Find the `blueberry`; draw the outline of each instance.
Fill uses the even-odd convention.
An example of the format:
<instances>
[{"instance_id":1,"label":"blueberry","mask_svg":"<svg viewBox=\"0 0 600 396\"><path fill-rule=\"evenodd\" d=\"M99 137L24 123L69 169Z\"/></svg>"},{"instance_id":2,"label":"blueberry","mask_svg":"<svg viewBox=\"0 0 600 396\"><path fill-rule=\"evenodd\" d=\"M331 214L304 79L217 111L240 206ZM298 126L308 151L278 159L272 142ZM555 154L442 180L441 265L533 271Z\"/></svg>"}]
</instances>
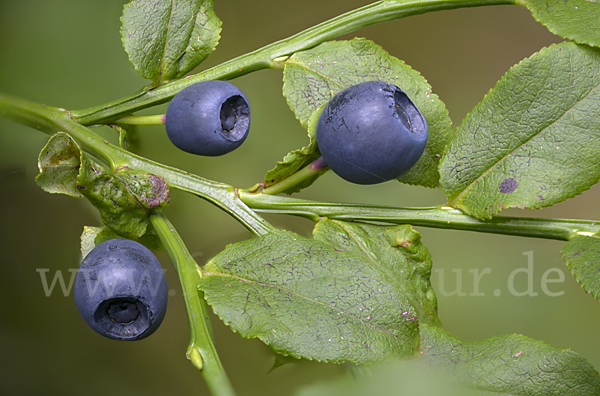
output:
<instances>
[{"instance_id":1,"label":"blueberry","mask_svg":"<svg viewBox=\"0 0 600 396\"><path fill-rule=\"evenodd\" d=\"M98 245L85 257L76 276L74 286L74 297L77 308L86 323L95 331L109 338L120 340L136 340L145 338L154 332L160 325L166 312L167 302L167 286L164 272L157 259L152 252L138 242L125 239L113 239Z\"/></svg>"},{"instance_id":2,"label":"blueberry","mask_svg":"<svg viewBox=\"0 0 600 396\"><path fill-rule=\"evenodd\" d=\"M350 87L336 94L324 108L318 121L316 133L318 146L323 157L332 170L341 177L348 181L359 184L374 184L394 179L406 172L416 163L424 151L428 135L427 124L420 112L405 93L398 87L389 83L378 81L369 81Z\"/></svg>"},{"instance_id":3,"label":"blueberry","mask_svg":"<svg viewBox=\"0 0 600 396\"><path fill-rule=\"evenodd\" d=\"M175 96L169 106L166 114L165 125L168 136L174 145L184 151L199 155L212 156L217 156L225 154L239 147L247 137L250 126L250 109L247 98L238 88L228 82L220 81L206 81L195 84L184 89Z\"/></svg>"}]
</instances>

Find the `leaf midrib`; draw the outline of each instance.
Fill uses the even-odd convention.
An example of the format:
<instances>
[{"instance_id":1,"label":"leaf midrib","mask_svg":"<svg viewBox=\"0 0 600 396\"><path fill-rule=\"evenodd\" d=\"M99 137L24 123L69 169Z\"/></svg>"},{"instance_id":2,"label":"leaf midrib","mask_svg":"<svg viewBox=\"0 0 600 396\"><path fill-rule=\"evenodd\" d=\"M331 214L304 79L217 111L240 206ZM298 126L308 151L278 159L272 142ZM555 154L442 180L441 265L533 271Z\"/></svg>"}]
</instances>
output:
<instances>
[{"instance_id":1,"label":"leaf midrib","mask_svg":"<svg viewBox=\"0 0 600 396\"><path fill-rule=\"evenodd\" d=\"M170 10L169 15L169 20L167 24L167 28L165 34L165 44L163 50L163 54L162 56L160 69L158 82L160 83L162 80L166 70L165 71L166 59L167 55L166 55L169 44L169 40L172 22L173 14L174 0L171 0Z\"/></svg>"}]
</instances>

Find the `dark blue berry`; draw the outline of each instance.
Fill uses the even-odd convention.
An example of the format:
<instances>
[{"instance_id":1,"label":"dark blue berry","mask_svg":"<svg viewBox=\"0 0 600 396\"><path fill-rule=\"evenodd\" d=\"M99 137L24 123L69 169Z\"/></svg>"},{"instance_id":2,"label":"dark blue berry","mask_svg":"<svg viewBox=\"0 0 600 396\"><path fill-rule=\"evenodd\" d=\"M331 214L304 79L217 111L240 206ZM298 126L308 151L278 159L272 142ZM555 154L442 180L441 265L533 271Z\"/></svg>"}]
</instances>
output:
<instances>
[{"instance_id":1,"label":"dark blue berry","mask_svg":"<svg viewBox=\"0 0 600 396\"><path fill-rule=\"evenodd\" d=\"M236 87L228 82L220 81L205 81L190 86L175 95L168 108L165 121L166 131L173 144L184 151L199 155L212 156L217 156L225 154L239 147L247 137L250 126L250 107L244 94Z\"/></svg>"},{"instance_id":2,"label":"dark blue berry","mask_svg":"<svg viewBox=\"0 0 600 396\"><path fill-rule=\"evenodd\" d=\"M157 329L165 316L167 304L167 285L163 270L154 254L140 243L125 239L113 239L96 246L84 259L76 276L74 287L74 299L79 312L88 325L98 333L113 339L124 340L138 340L147 337Z\"/></svg>"},{"instance_id":3,"label":"dark blue berry","mask_svg":"<svg viewBox=\"0 0 600 396\"><path fill-rule=\"evenodd\" d=\"M336 94L324 108L319 119L316 132L318 146L323 157L332 170L341 177L351 182L361 184L374 184L394 179L406 172L416 163L424 151L428 135L427 124L420 112L404 92L394 84L378 81L370 81L350 87Z\"/></svg>"}]
</instances>

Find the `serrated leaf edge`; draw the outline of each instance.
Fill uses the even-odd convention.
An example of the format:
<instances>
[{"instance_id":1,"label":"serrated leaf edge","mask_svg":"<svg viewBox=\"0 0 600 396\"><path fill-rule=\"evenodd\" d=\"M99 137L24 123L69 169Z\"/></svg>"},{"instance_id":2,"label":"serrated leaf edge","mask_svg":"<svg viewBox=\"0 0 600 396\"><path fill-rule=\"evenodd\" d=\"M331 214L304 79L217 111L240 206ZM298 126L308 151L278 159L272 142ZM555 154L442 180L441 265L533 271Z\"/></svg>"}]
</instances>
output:
<instances>
[{"instance_id":1,"label":"serrated leaf edge","mask_svg":"<svg viewBox=\"0 0 600 396\"><path fill-rule=\"evenodd\" d=\"M566 255L563 248L561 251L561 257L572 275L583 290L597 300L600 301L600 290L596 292L587 287L577 274L575 274L574 269L571 265L571 263L567 260L573 257L572 255L568 257ZM591 236L586 236L580 235L577 237L600 239L597 235ZM596 279L596 283L600 283L600 278ZM570 243L568 241L565 247ZM600 268L600 260L598 264Z\"/></svg>"},{"instance_id":2,"label":"serrated leaf edge","mask_svg":"<svg viewBox=\"0 0 600 396\"><path fill-rule=\"evenodd\" d=\"M467 214L479 220L488 220L505 209L513 208L522 209L540 209L544 207L550 207L565 200L575 197L590 189L595 184L600 180L600 177L593 182L588 187L580 186L581 190L565 195L564 200L541 206L528 206L524 204L510 204L506 205L500 204L495 204L488 206L485 215L480 216L468 210L468 206L458 202L468 189L487 174L509 156L513 152L510 152L499 160L489 169L479 176L465 188L454 198L451 199L446 191L442 182L443 177L440 171L440 183L448 200L444 206L448 206L461 209ZM469 119L482 105L484 101L492 92L504 79L509 72L523 63L538 55L548 51L552 48L559 46L561 47L569 45L583 45L570 42L562 42L545 47L516 64L512 66L494 86L486 94L483 98L465 117L457 129L456 128L451 140L446 146L439 163L440 169L454 140L459 134L460 129ZM540 134L538 133L524 143L526 144ZM563 117L566 113L548 125L552 125L559 119ZM521 148L524 144L517 147L517 149Z\"/></svg>"}]
</instances>

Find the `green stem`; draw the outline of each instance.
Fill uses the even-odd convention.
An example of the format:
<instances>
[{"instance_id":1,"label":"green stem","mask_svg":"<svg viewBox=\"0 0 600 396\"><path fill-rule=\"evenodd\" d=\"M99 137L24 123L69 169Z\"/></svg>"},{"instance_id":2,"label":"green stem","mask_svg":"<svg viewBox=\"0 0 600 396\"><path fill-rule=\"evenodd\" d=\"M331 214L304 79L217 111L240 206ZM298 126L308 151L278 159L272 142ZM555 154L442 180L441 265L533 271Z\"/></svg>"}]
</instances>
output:
<instances>
[{"instance_id":1,"label":"green stem","mask_svg":"<svg viewBox=\"0 0 600 396\"><path fill-rule=\"evenodd\" d=\"M312 163L275 184L263 189L259 192L263 194L274 195L285 191L301 183L309 178L325 172L330 169L321 156L318 159L312 162Z\"/></svg>"},{"instance_id":2,"label":"green stem","mask_svg":"<svg viewBox=\"0 0 600 396\"><path fill-rule=\"evenodd\" d=\"M62 131L69 133L79 144L81 148L109 166L112 171L125 166L161 176L169 186L194 194L216 205L231 215L257 236L272 231L273 227L243 203L238 197L233 186L208 180L181 170L154 162L129 152L111 144L89 129L75 122L69 117L69 113L63 109L53 108L0 93L0 115L50 134Z\"/></svg>"},{"instance_id":3,"label":"green stem","mask_svg":"<svg viewBox=\"0 0 600 396\"><path fill-rule=\"evenodd\" d=\"M201 272L194 259L190 254L180 236L166 217L160 212L155 212L150 215L150 220L156 231L172 262L179 277L187 310L190 329L190 341L186 355L202 373L212 394L216 396L231 396L236 395L227 376L219 358L212 339L212 330L209 317L209 309L202 292L198 288L201 276Z\"/></svg>"},{"instance_id":4,"label":"green stem","mask_svg":"<svg viewBox=\"0 0 600 396\"><path fill-rule=\"evenodd\" d=\"M408 224L436 228L451 229L518 236L562 240L567 241L580 234L590 235L600 231L600 221L582 220L548 219L496 216L489 220L481 221L465 214L460 210L448 207L412 208L400 208L370 205L332 203L324 203L292 198L259 194L253 194L240 191L238 196L250 207L260 212L267 213L295 215L317 221L322 217L351 221L370 221L397 224Z\"/></svg>"},{"instance_id":5,"label":"green stem","mask_svg":"<svg viewBox=\"0 0 600 396\"><path fill-rule=\"evenodd\" d=\"M550 239L569 240L581 233L593 234L600 231L600 222L587 220L542 219L498 216L486 221L480 221L452 208L397 208L371 205L349 204L330 204L258 193L254 194L243 190L236 191L232 186L204 179L195 175L145 159L108 143L92 131L71 120L65 110L49 107L6 95L0 93L0 115L51 134L60 131L66 131L79 142L81 148L111 167L112 171L121 166L127 166L161 176L169 186L197 195L211 202L229 213L257 236L270 232L274 229L251 209L268 213L289 214L308 218L316 221L321 217L328 217L342 220L357 221L370 221L431 227Z\"/></svg>"},{"instance_id":6,"label":"green stem","mask_svg":"<svg viewBox=\"0 0 600 396\"><path fill-rule=\"evenodd\" d=\"M114 151L106 141L90 130L78 124L71 121L69 112L63 109L46 106L23 99L0 93L0 116L34 128L44 132L50 135L60 131L67 131L78 138L80 145L90 154L94 156L114 170L120 165L118 164L125 162L125 157L121 156L119 152Z\"/></svg>"},{"instance_id":7,"label":"green stem","mask_svg":"<svg viewBox=\"0 0 600 396\"><path fill-rule=\"evenodd\" d=\"M404 17L436 11L470 7L515 4L516 0L404 0L393 1L389 0L376 2L349 12L305 30L295 35L236 58L190 77L173 81L152 89L146 88L131 96L88 109L72 111L73 120L85 125L102 124L113 122L136 111L168 101L176 94L187 86L206 80L226 79L230 80L260 69L280 67L285 58L298 51L309 49L326 41L368 26Z\"/></svg>"},{"instance_id":8,"label":"green stem","mask_svg":"<svg viewBox=\"0 0 600 396\"><path fill-rule=\"evenodd\" d=\"M160 115L146 116L127 116L119 119L115 122L116 124L137 125L165 125L165 114Z\"/></svg>"}]
</instances>

